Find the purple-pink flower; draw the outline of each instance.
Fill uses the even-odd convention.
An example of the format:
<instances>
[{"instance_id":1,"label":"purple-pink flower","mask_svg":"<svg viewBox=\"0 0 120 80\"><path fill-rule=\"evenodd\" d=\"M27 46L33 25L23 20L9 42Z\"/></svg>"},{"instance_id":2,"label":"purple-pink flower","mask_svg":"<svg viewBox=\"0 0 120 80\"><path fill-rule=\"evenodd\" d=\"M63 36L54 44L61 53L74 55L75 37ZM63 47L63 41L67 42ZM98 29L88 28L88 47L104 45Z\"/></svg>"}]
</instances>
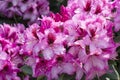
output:
<instances>
[{"instance_id":1,"label":"purple-pink flower","mask_svg":"<svg viewBox=\"0 0 120 80\"><path fill-rule=\"evenodd\" d=\"M8 17L15 17L15 15L23 17L23 19L26 19L24 20L29 19L30 21L31 22L35 22L39 16L40 17L42 15L48 15L49 13L49 2L46 0L3 0L1 1L0 2L0 10L1 14L2 14Z\"/></svg>"},{"instance_id":2,"label":"purple-pink flower","mask_svg":"<svg viewBox=\"0 0 120 80\"><path fill-rule=\"evenodd\" d=\"M120 1L119 0L115 0L113 4L114 8L115 10L116 8L116 12L114 18L114 22L115 30L116 32L120 30L120 17L119 19L120 13L120 9L119 11L120 7Z\"/></svg>"},{"instance_id":3,"label":"purple-pink flower","mask_svg":"<svg viewBox=\"0 0 120 80\"><path fill-rule=\"evenodd\" d=\"M108 61L112 59L116 59L117 54L116 53L116 49L118 46L113 40L113 34L112 30L114 25L115 25L115 31L119 30L119 19L114 15L116 14L119 15L119 9L115 14L112 11L112 10L116 5L117 3L107 0L97 0L99 1L91 0L69 0L67 7L62 6L61 9L60 13L54 14L53 12L49 17L45 16L42 16L42 18L39 18L40 22L40 24L35 23L26 28L21 24L14 25L10 25L6 24L0 25L0 65L1 63L0 70L0 79L5 79L9 78L10 80L14 79L19 80L18 76L16 75L20 70L21 72L20 68L25 65L30 66L32 69L32 77L46 76L48 80L56 79L63 73L70 75L76 74L75 79L78 80L82 79L85 73L86 80L92 80L96 75L99 77L106 73L106 71L110 69L109 68ZM37 18L38 18L39 13L38 15L36 8L40 4L45 2L36 0L36 2L32 3L31 2L32 0L16 2L13 0L11 4L17 5L21 5L19 9L23 12L25 12L24 17L24 18L28 19L30 15L36 14L31 18L31 21L33 21ZM7 2L9 2L10 1L6 1L2 6L6 6ZM29 76L25 76L25 80L29 79ZM115 16L114 22L112 21L112 17L113 17ZM4 7L0 7L1 11ZM41 11L40 12L40 14L44 14ZM30 14L29 11L33 11ZM47 7L43 7L43 9L45 8ZM12 6L10 9L13 8Z\"/></svg>"}]
</instances>

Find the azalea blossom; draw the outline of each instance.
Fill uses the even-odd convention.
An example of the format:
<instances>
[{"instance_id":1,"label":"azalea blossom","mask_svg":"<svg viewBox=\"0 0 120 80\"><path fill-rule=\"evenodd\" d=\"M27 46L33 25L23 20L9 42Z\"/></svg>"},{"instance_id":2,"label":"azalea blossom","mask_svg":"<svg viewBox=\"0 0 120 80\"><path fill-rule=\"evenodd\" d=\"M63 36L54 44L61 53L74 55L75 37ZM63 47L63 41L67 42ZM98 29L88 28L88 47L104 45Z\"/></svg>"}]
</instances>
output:
<instances>
[{"instance_id":1,"label":"azalea blossom","mask_svg":"<svg viewBox=\"0 0 120 80\"><path fill-rule=\"evenodd\" d=\"M120 7L120 1L119 0L115 0L113 4L115 9L116 9L116 12L114 20L115 30L116 32L120 30L120 23L119 25L120 20L119 15L120 17L120 9L119 11Z\"/></svg>"},{"instance_id":2,"label":"azalea blossom","mask_svg":"<svg viewBox=\"0 0 120 80\"><path fill-rule=\"evenodd\" d=\"M15 15L23 17L23 19L26 19L24 20L29 19L30 21L31 22L35 22L39 16L40 17L42 15L48 15L49 13L49 5L48 7L49 4L47 0L3 0L1 1L0 2L0 10L1 14L2 14L8 17L15 17Z\"/></svg>"},{"instance_id":3,"label":"azalea blossom","mask_svg":"<svg viewBox=\"0 0 120 80\"><path fill-rule=\"evenodd\" d=\"M25 65L29 66L32 70L31 76L27 75L23 78L26 80L29 80L30 77L34 77L37 78L40 76L46 76L48 80L52 80L53 79L57 80L61 74L65 73L69 75L74 75L75 73L75 78L76 80L80 80L85 74L85 79L87 80L91 80L96 76L100 77L101 76L106 73L109 68L108 61L116 59L117 54L116 53L116 49L118 46L113 40L113 31L114 25L116 31L120 29L116 25L119 25L119 19L115 16L120 14L118 9L117 12L113 13L113 8L117 7L119 10L119 8L116 2L107 0L97 0L99 1L91 0L69 0L67 5L66 7L62 6L61 9L60 13L55 13L57 14L51 13L51 15L49 16L42 16L38 21L40 24L35 23L26 28L22 24L10 25L6 24L0 25L0 65L1 63L0 70L0 79L2 79L19 80L19 78L17 74L21 71L21 67L24 67ZM29 18L29 16L33 15L31 19L33 22L38 16L38 10L36 10L37 4L44 3L44 1L38 1L31 3L32 0L23 1L21 2L12 0L12 4L14 4L14 8L17 5L23 5L19 7L23 13L25 10L24 18ZM0 7L1 10L5 8L6 8L7 1L1 5L6 7ZM112 17L115 17L114 22L112 21ZM39 14L42 14L41 10Z\"/></svg>"}]
</instances>

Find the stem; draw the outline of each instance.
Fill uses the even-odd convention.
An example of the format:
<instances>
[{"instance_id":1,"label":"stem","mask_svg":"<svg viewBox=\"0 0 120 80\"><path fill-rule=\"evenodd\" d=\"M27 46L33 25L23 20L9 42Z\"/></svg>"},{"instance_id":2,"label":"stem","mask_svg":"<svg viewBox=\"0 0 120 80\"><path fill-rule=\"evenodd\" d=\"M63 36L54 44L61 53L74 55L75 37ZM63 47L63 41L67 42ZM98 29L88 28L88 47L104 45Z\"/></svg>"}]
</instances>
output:
<instances>
[{"instance_id":1,"label":"stem","mask_svg":"<svg viewBox=\"0 0 120 80\"><path fill-rule=\"evenodd\" d=\"M101 80L98 75L97 74L97 79L100 80Z\"/></svg>"},{"instance_id":2,"label":"stem","mask_svg":"<svg viewBox=\"0 0 120 80\"><path fill-rule=\"evenodd\" d=\"M115 66L113 65L111 66L113 67L115 74L116 72L117 80L120 80L120 78L119 74L115 68Z\"/></svg>"},{"instance_id":3,"label":"stem","mask_svg":"<svg viewBox=\"0 0 120 80\"><path fill-rule=\"evenodd\" d=\"M16 23L18 23L15 15L14 18L14 19Z\"/></svg>"},{"instance_id":4,"label":"stem","mask_svg":"<svg viewBox=\"0 0 120 80\"><path fill-rule=\"evenodd\" d=\"M60 78L60 80L63 80L64 76L64 74L62 74Z\"/></svg>"}]
</instances>

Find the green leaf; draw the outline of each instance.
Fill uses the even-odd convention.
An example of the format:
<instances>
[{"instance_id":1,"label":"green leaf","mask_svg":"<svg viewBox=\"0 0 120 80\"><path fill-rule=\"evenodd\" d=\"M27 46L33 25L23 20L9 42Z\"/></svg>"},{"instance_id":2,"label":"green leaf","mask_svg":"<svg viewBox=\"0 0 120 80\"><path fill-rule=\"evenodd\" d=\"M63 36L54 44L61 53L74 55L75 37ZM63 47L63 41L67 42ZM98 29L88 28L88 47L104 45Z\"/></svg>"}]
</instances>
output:
<instances>
[{"instance_id":1,"label":"green leaf","mask_svg":"<svg viewBox=\"0 0 120 80\"><path fill-rule=\"evenodd\" d=\"M115 73L108 73L106 74L101 77L100 76L100 80L117 80Z\"/></svg>"},{"instance_id":2,"label":"green leaf","mask_svg":"<svg viewBox=\"0 0 120 80\"><path fill-rule=\"evenodd\" d=\"M116 36L114 39L115 42L120 42L120 36Z\"/></svg>"},{"instance_id":3,"label":"green leaf","mask_svg":"<svg viewBox=\"0 0 120 80\"><path fill-rule=\"evenodd\" d=\"M110 60L108 61L109 65L117 65L117 64L115 60Z\"/></svg>"},{"instance_id":4,"label":"green leaf","mask_svg":"<svg viewBox=\"0 0 120 80\"><path fill-rule=\"evenodd\" d=\"M39 80L47 80L46 76L40 76L36 79Z\"/></svg>"},{"instance_id":5,"label":"green leaf","mask_svg":"<svg viewBox=\"0 0 120 80\"><path fill-rule=\"evenodd\" d=\"M75 75L76 74L72 75L65 74L64 73L60 75L58 80L75 80Z\"/></svg>"},{"instance_id":6,"label":"green leaf","mask_svg":"<svg viewBox=\"0 0 120 80\"><path fill-rule=\"evenodd\" d=\"M100 77L100 80L118 80L119 77L117 71L116 73L115 65L116 65L115 61L110 61L113 63L109 65L110 69L111 70L107 72L107 73Z\"/></svg>"},{"instance_id":7,"label":"green leaf","mask_svg":"<svg viewBox=\"0 0 120 80\"><path fill-rule=\"evenodd\" d=\"M29 75L32 75L33 71L32 73L32 68L30 66L24 65L25 66L21 67L22 72Z\"/></svg>"}]
</instances>

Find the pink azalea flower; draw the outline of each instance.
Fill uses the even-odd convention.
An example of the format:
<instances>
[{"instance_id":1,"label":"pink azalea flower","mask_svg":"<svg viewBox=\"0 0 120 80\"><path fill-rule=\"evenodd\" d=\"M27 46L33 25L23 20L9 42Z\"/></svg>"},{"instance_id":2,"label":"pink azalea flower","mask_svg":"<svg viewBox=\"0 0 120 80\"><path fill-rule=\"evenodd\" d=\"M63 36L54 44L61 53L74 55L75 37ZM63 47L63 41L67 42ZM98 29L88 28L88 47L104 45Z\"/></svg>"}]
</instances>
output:
<instances>
[{"instance_id":1,"label":"pink azalea flower","mask_svg":"<svg viewBox=\"0 0 120 80\"><path fill-rule=\"evenodd\" d=\"M112 6L111 6L109 1L107 0L97 0L99 1L91 0L82 0L84 1L78 0L69 0L68 3L67 10L73 15L77 13L79 14L83 13L87 15L89 15L87 14L88 12L90 16L91 15L99 15L99 14L107 17L111 15L110 11L111 13L111 10Z\"/></svg>"},{"instance_id":2,"label":"pink azalea flower","mask_svg":"<svg viewBox=\"0 0 120 80\"><path fill-rule=\"evenodd\" d=\"M0 52L0 66L1 64L0 69L0 79L3 80L9 79L10 80L20 80L20 79L17 75L18 70L10 60L10 56L5 52L1 50L0 49L1 54Z\"/></svg>"},{"instance_id":3,"label":"pink azalea flower","mask_svg":"<svg viewBox=\"0 0 120 80\"><path fill-rule=\"evenodd\" d=\"M80 80L83 76L84 73L86 76L86 80L90 80L92 79L97 75L98 77L104 74L108 69L108 60L113 59L117 56L116 52L115 52L118 45L112 40L113 36L112 29L114 25L109 19L114 16L114 15L111 10L115 7L116 7L116 3L106 0L97 0L99 1L91 0L69 0L68 5L67 7L62 6L61 9L60 13L54 14L53 13L50 17L44 16L40 19L40 25L39 25L35 23L27 28L25 29L23 25L19 24L11 26L6 24L0 25L0 65L1 63L0 70L0 80L9 78L11 80L13 79L13 77L19 80L16 74L18 73L17 68L19 68L24 65L27 65L31 67L33 72L33 77L37 77L45 75L45 77L46 75L48 80L56 79L63 73L65 73L71 75L76 74L76 80ZM25 11L24 18L29 18L32 14L31 21L35 21L39 14L37 7L41 7L43 3L44 4L48 4L46 2L42 1L38 1L36 0L35 2L31 3L32 0L24 1L20 2L16 1L13 0L12 3L14 6L18 5L20 6L20 10L24 13ZM115 23L119 23L119 19L115 18ZM5 4L1 4L1 5L6 7L7 3L3 3ZM29 76L26 76L25 80L29 80ZM43 9L46 9L47 5L46 7L43 7ZM4 9L1 6L0 9ZM119 28L115 28L116 31ZM118 4L117 7L118 9Z\"/></svg>"},{"instance_id":4,"label":"pink azalea flower","mask_svg":"<svg viewBox=\"0 0 120 80\"><path fill-rule=\"evenodd\" d=\"M120 16L120 9L119 11L120 7L120 1L119 0L115 0L114 5L115 3L116 13L114 20L115 30L116 32L120 30L120 18L117 16Z\"/></svg>"},{"instance_id":5,"label":"pink azalea flower","mask_svg":"<svg viewBox=\"0 0 120 80\"><path fill-rule=\"evenodd\" d=\"M99 59L99 56L91 56L91 58L90 56L84 65L84 67L86 75L86 80L93 79L96 75L99 76L103 75L106 71L108 69L108 65L107 61L103 59L103 61L100 57Z\"/></svg>"},{"instance_id":6,"label":"pink azalea flower","mask_svg":"<svg viewBox=\"0 0 120 80\"><path fill-rule=\"evenodd\" d=\"M63 6L61 6L60 11L60 13L55 13L57 14L51 13L50 16L57 22L61 21L64 22L69 19L71 18L71 16L67 9Z\"/></svg>"},{"instance_id":7,"label":"pink azalea flower","mask_svg":"<svg viewBox=\"0 0 120 80\"><path fill-rule=\"evenodd\" d=\"M6 60L0 60L0 66L1 64L0 69L0 79L3 80L8 80L6 79L13 80L20 80L19 76L18 78L17 75L17 69L15 69L11 63L12 62L10 62Z\"/></svg>"},{"instance_id":8,"label":"pink azalea flower","mask_svg":"<svg viewBox=\"0 0 120 80\"><path fill-rule=\"evenodd\" d=\"M72 58L72 56L68 54L63 54L63 55L62 54L56 55L53 60L54 63L51 70L51 74L52 76L51 77L52 79L57 79L59 74L62 74L62 73L67 73L67 74L72 75L75 72L75 68L73 64L73 59L71 59ZM71 59L71 60L70 59Z\"/></svg>"},{"instance_id":9,"label":"pink azalea flower","mask_svg":"<svg viewBox=\"0 0 120 80\"><path fill-rule=\"evenodd\" d=\"M44 15L48 15L49 13L49 5L48 7L49 4L47 0L42 1L44 0L29 0L25 1L19 0L3 0L5 1L0 1L1 6L0 7L0 12L4 15L8 17L14 17L14 15L20 16L24 18L22 19L26 19L24 20L29 19L30 21L31 22L35 22L39 16Z\"/></svg>"}]
</instances>

